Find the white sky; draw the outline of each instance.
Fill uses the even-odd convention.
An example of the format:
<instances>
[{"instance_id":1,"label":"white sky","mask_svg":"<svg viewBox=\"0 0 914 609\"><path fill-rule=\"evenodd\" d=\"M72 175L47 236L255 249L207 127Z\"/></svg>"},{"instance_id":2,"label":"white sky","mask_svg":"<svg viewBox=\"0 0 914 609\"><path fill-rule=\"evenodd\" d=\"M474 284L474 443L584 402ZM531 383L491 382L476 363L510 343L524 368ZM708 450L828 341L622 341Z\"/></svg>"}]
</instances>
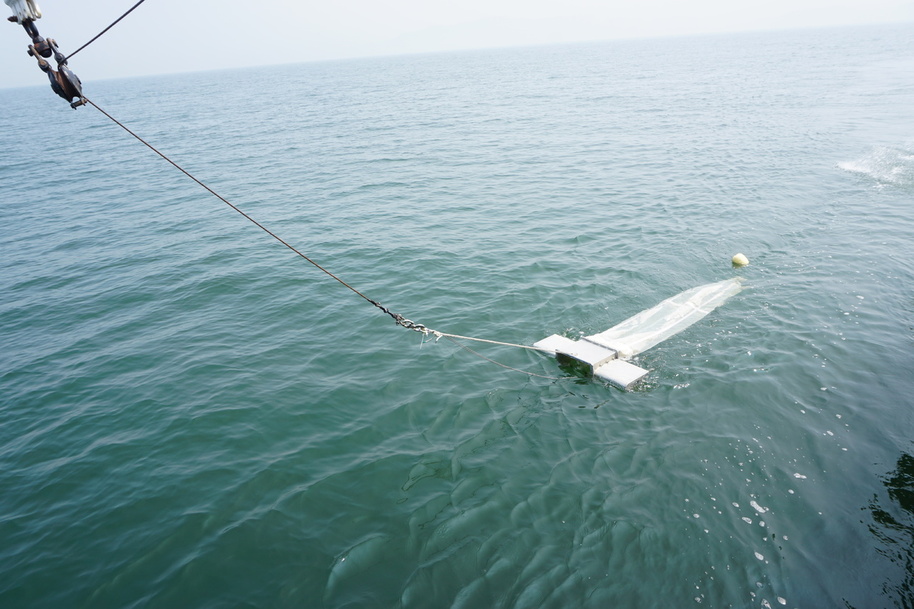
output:
<instances>
[{"instance_id":1,"label":"white sky","mask_svg":"<svg viewBox=\"0 0 914 609\"><path fill-rule=\"evenodd\" d=\"M910 21L914 33L914 0L603 0L326 0L277 0L262 2L235 0L147 0L135 12L72 60L71 67L84 83L109 78L358 57L479 48L760 30L772 30ZM42 35L56 39L65 54L72 52L128 9L137 0L38 0L45 16L36 23ZM20 25L0 22L0 88L48 84L33 59L24 53L29 41ZM11 15L6 5L0 5L0 15Z\"/></svg>"}]
</instances>

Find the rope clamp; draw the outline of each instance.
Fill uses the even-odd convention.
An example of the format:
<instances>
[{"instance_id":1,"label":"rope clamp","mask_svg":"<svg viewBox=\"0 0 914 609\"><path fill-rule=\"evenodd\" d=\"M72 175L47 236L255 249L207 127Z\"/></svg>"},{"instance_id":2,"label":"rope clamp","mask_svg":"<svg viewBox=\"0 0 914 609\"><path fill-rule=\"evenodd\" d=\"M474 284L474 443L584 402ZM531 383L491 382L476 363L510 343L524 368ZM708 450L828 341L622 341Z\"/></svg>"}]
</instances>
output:
<instances>
[{"instance_id":1,"label":"rope clamp","mask_svg":"<svg viewBox=\"0 0 914 609\"><path fill-rule=\"evenodd\" d=\"M395 321L399 326L422 333L423 335L427 335L432 331L422 324L416 323L397 314L393 315Z\"/></svg>"}]
</instances>

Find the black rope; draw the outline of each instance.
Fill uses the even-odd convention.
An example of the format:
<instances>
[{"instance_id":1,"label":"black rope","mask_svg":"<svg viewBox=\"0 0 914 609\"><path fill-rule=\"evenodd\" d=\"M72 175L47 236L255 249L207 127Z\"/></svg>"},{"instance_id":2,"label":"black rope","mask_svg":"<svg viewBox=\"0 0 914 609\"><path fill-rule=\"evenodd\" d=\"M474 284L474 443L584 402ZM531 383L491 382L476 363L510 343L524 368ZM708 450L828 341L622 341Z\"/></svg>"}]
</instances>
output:
<instances>
[{"instance_id":1,"label":"black rope","mask_svg":"<svg viewBox=\"0 0 914 609\"><path fill-rule=\"evenodd\" d=\"M394 313L379 303L371 299L313 260L300 251L219 194L135 133L88 98L83 98L88 103L121 128L188 177L231 208L293 252L333 279L341 284L394 319L397 324L405 328L426 334L431 331L423 325L411 321L398 314Z\"/></svg>"},{"instance_id":2,"label":"black rope","mask_svg":"<svg viewBox=\"0 0 914 609\"><path fill-rule=\"evenodd\" d=\"M88 42L66 57L63 63L65 63L71 58L94 42L116 25L134 10L142 4L146 0L140 0L136 4Z\"/></svg>"},{"instance_id":3,"label":"black rope","mask_svg":"<svg viewBox=\"0 0 914 609\"><path fill-rule=\"evenodd\" d=\"M274 233L252 217L223 197L146 141L91 100L84 97L86 103L96 108L99 112L207 191L300 257L348 289L388 315L401 327L419 332L425 335L433 334L437 336L446 338L463 350L503 368L530 376L550 380L574 380L574 377L552 377L521 370L496 361L481 354L455 339L480 340L467 337L446 334L434 331L421 324L412 321L391 311L376 301L371 299L316 262ZM510 346L520 346L504 343L500 343Z\"/></svg>"}]
</instances>

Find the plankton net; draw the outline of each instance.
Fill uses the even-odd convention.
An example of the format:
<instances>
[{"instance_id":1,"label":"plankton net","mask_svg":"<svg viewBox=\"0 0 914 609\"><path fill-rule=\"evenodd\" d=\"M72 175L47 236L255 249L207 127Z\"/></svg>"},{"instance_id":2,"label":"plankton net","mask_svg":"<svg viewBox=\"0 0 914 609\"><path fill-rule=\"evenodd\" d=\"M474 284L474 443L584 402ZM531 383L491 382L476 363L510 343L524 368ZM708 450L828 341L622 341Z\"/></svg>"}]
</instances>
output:
<instances>
[{"instance_id":1,"label":"plankton net","mask_svg":"<svg viewBox=\"0 0 914 609\"><path fill-rule=\"evenodd\" d=\"M654 346L694 324L741 290L742 278L735 278L692 288L663 301L657 305L638 314L603 332L585 337L576 341L557 335L553 335L535 343L536 347L575 359L590 366L594 375L604 379L621 388L626 389L645 376L649 371L624 361Z\"/></svg>"}]
</instances>

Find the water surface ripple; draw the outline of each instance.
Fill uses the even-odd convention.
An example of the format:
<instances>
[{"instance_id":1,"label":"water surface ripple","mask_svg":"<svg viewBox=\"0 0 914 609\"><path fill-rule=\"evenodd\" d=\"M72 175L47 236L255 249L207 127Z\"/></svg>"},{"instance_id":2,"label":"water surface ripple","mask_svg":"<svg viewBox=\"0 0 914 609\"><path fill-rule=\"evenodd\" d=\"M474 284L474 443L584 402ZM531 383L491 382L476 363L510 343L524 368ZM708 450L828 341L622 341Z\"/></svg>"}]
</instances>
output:
<instances>
[{"instance_id":1,"label":"water surface ripple","mask_svg":"<svg viewBox=\"0 0 914 609\"><path fill-rule=\"evenodd\" d=\"M28 110L0 117L0 540L0 607L468 607L911 607L914 582L914 450L914 264L914 35L906 26L658 40L403 57L85 84L93 99L236 204L345 280L400 314L443 331L516 343L598 332L684 289L733 276L728 259L739 250L750 257L745 290L702 322L639 357L648 382L629 394L583 378L537 353L479 345L484 356L558 381L506 371L443 341L421 341L278 245L87 107L73 113L43 87L0 91L4 107Z\"/></svg>"}]
</instances>

